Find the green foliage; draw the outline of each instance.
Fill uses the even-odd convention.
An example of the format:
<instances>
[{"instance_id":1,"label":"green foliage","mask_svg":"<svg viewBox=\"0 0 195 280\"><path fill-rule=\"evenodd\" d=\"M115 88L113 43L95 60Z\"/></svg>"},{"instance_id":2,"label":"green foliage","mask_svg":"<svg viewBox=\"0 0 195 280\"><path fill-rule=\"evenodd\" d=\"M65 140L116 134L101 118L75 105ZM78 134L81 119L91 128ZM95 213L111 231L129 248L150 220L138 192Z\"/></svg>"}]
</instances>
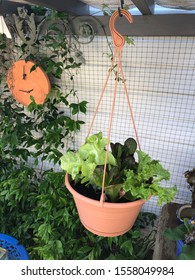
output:
<instances>
[{"instance_id":1,"label":"green foliage","mask_svg":"<svg viewBox=\"0 0 195 280\"><path fill-rule=\"evenodd\" d=\"M125 172L127 169L136 170L137 168L137 162L135 161L134 154L137 148L137 144L135 140L133 138L129 138L124 142L124 146L120 143L110 143L111 150L113 155L116 159L117 164L108 171L110 184L114 185L115 184L120 184L124 182Z\"/></svg>"},{"instance_id":2,"label":"green foliage","mask_svg":"<svg viewBox=\"0 0 195 280\"><path fill-rule=\"evenodd\" d=\"M166 229L166 232L165 230L164 235L167 239L176 241L179 240L183 240L185 237L186 229L184 225L185 224L182 224L174 228L170 228Z\"/></svg>"},{"instance_id":3,"label":"green foliage","mask_svg":"<svg viewBox=\"0 0 195 280\"><path fill-rule=\"evenodd\" d=\"M72 110L72 115L74 115L80 112L84 113L85 115L86 111L86 107L87 103L86 101L83 101L77 104L78 103L72 103L71 102L70 107Z\"/></svg>"},{"instance_id":4,"label":"green foliage","mask_svg":"<svg viewBox=\"0 0 195 280\"><path fill-rule=\"evenodd\" d=\"M194 221L191 221L186 218L184 218L184 223L177 226L178 227L172 228L168 228L164 231L164 235L167 239L175 241L182 240L184 243L181 254L177 257L178 259L189 260L195 260L195 225Z\"/></svg>"},{"instance_id":5,"label":"green foliage","mask_svg":"<svg viewBox=\"0 0 195 280\"><path fill-rule=\"evenodd\" d=\"M32 259L62 259L68 257L65 252L66 240L70 240L70 232L76 232L78 227L78 216L72 199L66 191L64 184L65 173L58 170L59 161L63 151L80 128L84 122L77 117L79 113L86 113L86 101L79 101L74 85L74 78L77 70L81 65L80 59L82 54L73 41L70 34L66 37L61 28L55 27L53 23L57 21L62 25L68 20L64 13L51 12L48 17L48 29L45 35L39 37L34 45L30 47L23 43L18 43L13 40L8 42L4 35L0 35L0 88L1 92L0 101L0 161L1 165L0 174L0 231L15 237L25 246ZM35 61L37 66L41 66L48 74L52 85L51 91L44 103L39 106L32 97L32 103L26 108L16 102L7 88L6 81L6 73L12 62L19 58ZM70 88L62 89L56 82L63 76L70 83ZM51 165L55 170L45 166ZM60 108L65 108L63 112Z\"/></svg>"},{"instance_id":6,"label":"green foliage","mask_svg":"<svg viewBox=\"0 0 195 280\"><path fill-rule=\"evenodd\" d=\"M195 243L191 245L189 245L185 244L182 249L182 251L180 255L178 257L179 260L195 260Z\"/></svg>"},{"instance_id":7,"label":"green foliage","mask_svg":"<svg viewBox=\"0 0 195 280\"><path fill-rule=\"evenodd\" d=\"M138 198L146 199L151 196L149 195L158 196L159 199L158 202L161 205L163 201L167 203L172 201L175 195L177 190L175 186L172 188L164 188L159 185L162 180L169 180L171 174L167 170L163 168L159 161L153 160L146 154L142 151L137 151L138 157L138 167L136 171L130 170L126 171L126 180L124 184L124 189L127 195L129 191L131 196Z\"/></svg>"},{"instance_id":8,"label":"green foliage","mask_svg":"<svg viewBox=\"0 0 195 280\"><path fill-rule=\"evenodd\" d=\"M154 243L154 236L151 234L145 236L141 233L140 226L136 224L133 229L124 235L117 237L112 238L100 237L93 234L85 229L82 225L78 225L79 221L76 219L76 225L71 225L74 221L69 219L68 226L69 224L69 235L65 231L61 243L59 241L59 251L63 248L63 255L62 259L87 260L100 260L105 259L109 260L116 259L130 259L134 260L143 259L151 259L152 255L152 251ZM45 248L38 248L38 250L44 251ZM51 252L52 250L45 249ZM48 244L49 248L51 245ZM55 243L53 245L56 246Z\"/></svg>"},{"instance_id":9,"label":"green foliage","mask_svg":"<svg viewBox=\"0 0 195 280\"><path fill-rule=\"evenodd\" d=\"M76 211L71 198L67 196L64 184L64 172L53 172L53 170L49 170L41 174L40 178L37 178L37 173L31 168L27 168L21 165L20 169L16 169L9 173L9 177L1 182L0 197L1 208L0 213L1 231L16 237L26 247L31 259L61 259L64 254L64 250L60 245L64 240L68 234L69 229L67 223L68 219L72 216L76 216ZM68 203L68 208L66 207Z\"/></svg>"},{"instance_id":10,"label":"green foliage","mask_svg":"<svg viewBox=\"0 0 195 280\"><path fill-rule=\"evenodd\" d=\"M72 151L68 151L65 155L61 157L61 168L69 173L76 182L81 181L82 184L87 183L93 184L97 184L101 188L101 182L102 174L97 173L95 170L98 165L104 165L106 154L105 147L108 143L108 140L106 138L102 138L102 132L93 135L86 139L85 143L79 149L77 153ZM108 164L112 165L116 165L116 161L110 151L108 154ZM99 174L101 177L100 179Z\"/></svg>"},{"instance_id":11,"label":"green foliage","mask_svg":"<svg viewBox=\"0 0 195 280\"><path fill-rule=\"evenodd\" d=\"M135 39L128 37L130 36L124 36L125 40L128 45L135 45L134 40Z\"/></svg>"},{"instance_id":12,"label":"green foliage","mask_svg":"<svg viewBox=\"0 0 195 280\"><path fill-rule=\"evenodd\" d=\"M7 47L9 44L8 40L5 35L6 34L0 34L0 86L1 88L1 83L3 82L5 77L5 73L7 70L7 68L9 64L7 57L9 54L8 48Z\"/></svg>"},{"instance_id":13,"label":"green foliage","mask_svg":"<svg viewBox=\"0 0 195 280\"><path fill-rule=\"evenodd\" d=\"M72 197L64 186L64 172L53 172L53 170L49 170L41 174L42 175L39 179L39 185L37 185L37 175L32 169L21 165L20 169L13 170L9 175L10 180L6 180L1 186L0 191L0 204L1 202L0 215L1 231L16 237L27 249L31 259L59 260L68 259L84 259L88 260L101 259L142 259L151 258L152 248L154 244L154 239L152 235L143 237L140 230L152 224L155 218L149 213L141 213L137 223L131 231L124 235L119 237L109 238L99 237L89 232L81 225ZM144 223L149 218L150 224Z\"/></svg>"},{"instance_id":14,"label":"green foliage","mask_svg":"<svg viewBox=\"0 0 195 280\"><path fill-rule=\"evenodd\" d=\"M48 8L36 5L32 5L34 6L31 6L31 11L37 15L44 16L46 16L44 15L48 12L50 12L50 10Z\"/></svg>"},{"instance_id":15,"label":"green foliage","mask_svg":"<svg viewBox=\"0 0 195 280\"><path fill-rule=\"evenodd\" d=\"M110 144L112 150L108 152L108 156L105 180L105 193L112 203L118 201L123 197L128 200L133 201L140 198L147 200L151 195L158 196L159 200L158 199L159 204L172 201L177 190L176 187L170 188L161 187L159 183L163 180L169 180L170 176L169 172L163 168L159 161L153 160L145 153L137 150L137 142L132 138L128 138L123 145L119 143ZM102 138L102 132L95 134L86 139L85 144L82 145L77 152L69 151L61 158L61 168L70 174L72 178L76 183L80 182L81 187L85 183L85 185L91 185L95 188L101 188L102 184L105 160L106 156L106 149L108 142L107 138ZM138 162L135 161L134 155L135 151L138 155Z\"/></svg>"}]
</instances>

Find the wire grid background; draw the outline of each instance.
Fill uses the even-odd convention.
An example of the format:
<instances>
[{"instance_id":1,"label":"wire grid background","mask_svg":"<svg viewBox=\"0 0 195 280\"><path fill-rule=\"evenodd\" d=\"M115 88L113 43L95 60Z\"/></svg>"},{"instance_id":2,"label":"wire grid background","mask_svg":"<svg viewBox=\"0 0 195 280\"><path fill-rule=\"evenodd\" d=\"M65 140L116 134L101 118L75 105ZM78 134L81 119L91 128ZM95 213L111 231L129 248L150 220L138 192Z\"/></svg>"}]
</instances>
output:
<instances>
[{"instance_id":1,"label":"wire grid background","mask_svg":"<svg viewBox=\"0 0 195 280\"><path fill-rule=\"evenodd\" d=\"M133 37L134 45L125 45L123 49L122 58L122 64L131 103L133 110L139 138L141 145L141 149L147 153L153 158L158 160L171 172L171 181L163 183L166 187L177 185L178 191L174 201L181 204L191 202L191 193L188 188L184 174L185 171L190 170L195 167L195 37ZM76 148L83 143L87 135L90 123L102 89L106 79L111 62L109 56L111 52L107 41L111 42L111 38L98 36L89 44L82 44L81 49L87 62L82 67L75 79L75 87L80 101L84 100L88 101L87 114L82 114L78 117L86 122L77 135L75 141ZM129 137L135 137L135 135L126 99L123 82L118 82L117 95L112 127L111 134L111 142L123 142ZM110 78L96 117L91 133L95 133L102 131L104 136L107 138L111 106L113 96L115 81L115 76L113 73ZM159 215L162 206L158 206L156 198L152 197L143 207L143 211L147 211L155 213ZM69 82L65 77L61 82L62 86L69 87Z\"/></svg>"}]
</instances>

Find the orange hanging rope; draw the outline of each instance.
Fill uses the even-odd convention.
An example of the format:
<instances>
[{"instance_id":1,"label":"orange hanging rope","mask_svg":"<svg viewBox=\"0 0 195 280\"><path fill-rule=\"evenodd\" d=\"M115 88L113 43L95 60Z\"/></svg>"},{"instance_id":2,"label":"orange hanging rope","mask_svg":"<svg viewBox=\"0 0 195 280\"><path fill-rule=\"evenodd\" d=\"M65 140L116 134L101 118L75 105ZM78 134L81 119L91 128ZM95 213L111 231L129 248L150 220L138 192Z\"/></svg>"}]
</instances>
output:
<instances>
[{"instance_id":1,"label":"orange hanging rope","mask_svg":"<svg viewBox=\"0 0 195 280\"><path fill-rule=\"evenodd\" d=\"M104 189L105 183L106 169L108 157L108 153L109 149L111 135L112 123L114 111L115 106L116 96L118 81L120 68L118 63L117 70L116 79L115 83L113 99L111 109L110 119L108 133L108 138L107 136L108 141L106 151L105 161L104 166L104 171L103 175L102 186L101 200L101 205L103 205L104 199ZM119 53L118 55L118 60L119 58Z\"/></svg>"},{"instance_id":2,"label":"orange hanging rope","mask_svg":"<svg viewBox=\"0 0 195 280\"><path fill-rule=\"evenodd\" d=\"M106 80L101 93L99 100L94 113L91 124L90 124L88 132L87 137L89 137L93 124L95 120L95 118L97 114L99 107L103 97L107 84L112 70L114 62L116 55L116 51L115 49L114 53L110 69L109 70Z\"/></svg>"},{"instance_id":3,"label":"orange hanging rope","mask_svg":"<svg viewBox=\"0 0 195 280\"><path fill-rule=\"evenodd\" d=\"M126 95L128 105L132 121L133 125L136 138L139 149L141 150L140 142L139 139L136 126L133 114L132 105L131 107L130 99L128 93L125 79L124 74L122 69L122 65L121 67L122 79L123 79L124 87Z\"/></svg>"},{"instance_id":4,"label":"orange hanging rope","mask_svg":"<svg viewBox=\"0 0 195 280\"><path fill-rule=\"evenodd\" d=\"M110 19L109 25L114 45L114 54L112 60L111 66L110 68L104 85L97 105L94 113L92 121L90 125L88 133L88 137L89 137L91 130L101 102L108 82L116 57L118 61L117 66L117 71L115 79L116 79L115 84L113 98L111 108L111 109L108 132L108 141L106 149L106 154L105 159L103 176L102 185L102 191L100 201L102 207L105 200L104 188L105 184L106 170L110 140L112 125L114 111L116 99L116 95L119 76L120 72L122 75L123 83L129 109L131 118L132 120L134 130L139 149L141 150L140 144L137 131L133 114L133 112L128 93L124 75L121 63L122 49L125 43L125 40L123 36L116 30L114 25L116 19L119 15L119 11L115 11L112 15ZM120 15L125 15L125 16L130 23L134 22L133 21L131 14L127 11L123 9L120 9Z\"/></svg>"}]
</instances>

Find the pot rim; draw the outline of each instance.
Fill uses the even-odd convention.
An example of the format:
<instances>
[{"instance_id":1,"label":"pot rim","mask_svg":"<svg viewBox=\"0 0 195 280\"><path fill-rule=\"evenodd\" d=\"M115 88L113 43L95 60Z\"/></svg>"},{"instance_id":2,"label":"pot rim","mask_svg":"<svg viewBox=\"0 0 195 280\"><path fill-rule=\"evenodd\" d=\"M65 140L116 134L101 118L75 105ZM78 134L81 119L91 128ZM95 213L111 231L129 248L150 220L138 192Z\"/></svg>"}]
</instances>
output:
<instances>
[{"instance_id":1,"label":"pot rim","mask_svg":"<svg viewBox=\"0 0 195 280\"><path fill-rule=\"evenodd\" d=\"M187 208L191 208L191 204L185 204L180 207L179 208L177 212L178 216L180 217L181 212L185 209Z\"/></svg>"},{"instance_id":2,"label":"pot rim","mask_svg":"<svg viewBox=\"0 0 195 280\"><path fill-rule=\"evenodd\" d=\"M79 193L75 190L73 188L71 185L69 180L70 176L68 173L66 173L65 178L65 184L67 188L73 196L74 197L83 201L87 203L95 205L99 207L101 207L101 202L87 197ZM144 204L147 200L142 199L138 199L138 200L132 202L118 203L107 202L103 202L103 207L108 208L117 208L119 209L124 208L129 208L140 205Z\"/></svg>"},{"instance_id":3,"label":"pot rim","mask_svg":"<svg viewBox=\"0 0 195 280\"><path fill-rule=\"evenodd\" d=\"M184 220L181 218L181 214L184 209L187 209L192 208L191 204L187 203L188 204L185 204L180 207L179 208L176 212L177 219L181 222L183 223Z\"/></svg>"}]
</instances>

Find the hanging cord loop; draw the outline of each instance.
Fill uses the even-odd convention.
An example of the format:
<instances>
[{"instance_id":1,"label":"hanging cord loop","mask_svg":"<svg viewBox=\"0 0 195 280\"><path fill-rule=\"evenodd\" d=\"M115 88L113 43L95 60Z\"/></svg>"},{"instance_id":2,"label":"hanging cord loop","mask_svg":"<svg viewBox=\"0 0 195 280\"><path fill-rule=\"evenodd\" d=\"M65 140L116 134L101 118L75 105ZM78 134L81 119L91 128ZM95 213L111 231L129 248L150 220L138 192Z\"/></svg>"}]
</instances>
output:
<instances>
[{"instance_id":1,"label":"hanging cord loop","mask_svg":"<svg viewBox=\"0 0 195 280\"><path fill-rule=\"evenodd\" d=\"M114 52L110 68L104 85L97 105L94 114L92 121L90 125L88 133L88 137L89 137L91 130L101 102L108 82L111 73L113 69L113 66L116 59L118 61L117 66L117 70L115 80L114 92L112 101L110 117L109 123L108 134L108 138L107 136L108 141L106 149L106 153L104 165L104 168L102 184L102 191L101 195L100 202L101 207L103 207L103 203L105 200L105 192L104 194L105 183L106 171L108 156L110 142L113 117L115 105L117 88L120 73L122 75L123 85L124 83L124 88L131 117L135 134L139 149L141 150L140 144L136 127L132 109L129 96L128 93L124 75L121 62L122 49L125 43L125 39L124 38L115 28L115 22L117 17L121 15L124 15L129 22L132 23L133 19L130 13L124 9L120 9L120 13L120 15L118 11L115 11L112 15L110 19L109 25L114 45ZM121 4L122 6L122 2L121 0Z\"/></svg>"}]
</instances>

